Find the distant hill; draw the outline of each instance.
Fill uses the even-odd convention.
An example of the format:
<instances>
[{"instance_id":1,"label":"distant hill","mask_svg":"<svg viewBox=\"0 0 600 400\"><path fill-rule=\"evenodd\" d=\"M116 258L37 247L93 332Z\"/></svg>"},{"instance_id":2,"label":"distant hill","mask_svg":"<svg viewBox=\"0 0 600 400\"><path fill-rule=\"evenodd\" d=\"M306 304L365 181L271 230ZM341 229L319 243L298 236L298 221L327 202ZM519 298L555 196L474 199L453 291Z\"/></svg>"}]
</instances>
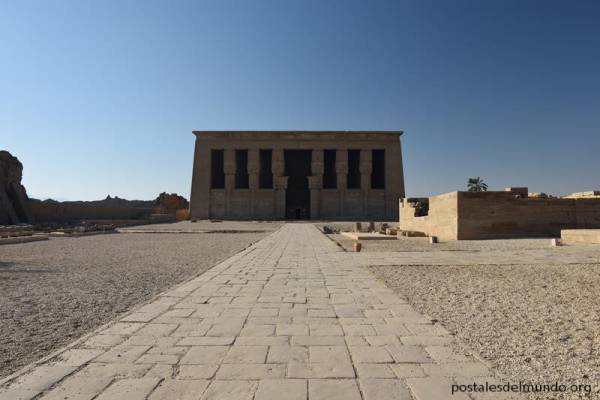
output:
<instances>
[{"instance_id":1,"label":"distant hill","mask_svg":"<svg viewBox=\"0 0 600 400\"><path fill-rule=\"evenodd\" d=\"M169 210L186 209L190 206L188 200L181 196L174 193L168 194L170 193L162 192L155 200L129 200L121 198L117 196L113 197L109 195L104 200L82 201L59 201L52 199L41 200L32 198L28 199L33 202L48 204L79 205L111 207L138 208L150 208L159 207L164 210Z\"/></svg>"},{"instance_id":2,"label":"distant hill","mask_svg":"<svg viewBox=\"0 0 600 400\"><path fill-rule=\"evenodd\" d=\"M36 199L29 199L33 202L52 203L57 203L73 205L77 205L77 204L94 206L117 207L150 208L157 206L156 200L130 200L119 198L118 196L112 197L109 194L105 199L101 200L85 201L65 201L61 202L51 199L42 200Z\"/></svg>"}]
</instances>

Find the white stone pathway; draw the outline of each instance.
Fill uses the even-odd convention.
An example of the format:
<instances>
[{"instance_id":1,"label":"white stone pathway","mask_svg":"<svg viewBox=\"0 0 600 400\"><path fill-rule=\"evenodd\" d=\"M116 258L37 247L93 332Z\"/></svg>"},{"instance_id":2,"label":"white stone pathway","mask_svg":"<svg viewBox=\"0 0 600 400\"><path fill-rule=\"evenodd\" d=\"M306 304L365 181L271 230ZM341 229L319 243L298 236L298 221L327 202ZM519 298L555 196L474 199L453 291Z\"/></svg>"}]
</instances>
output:
<instances>
[{"instance_id":1,"label":"white stone pathway","mask_svg":"<svg viewBox=\"0 0 600 400\"><path fill-rule=\"evenodd\" d=\"M465 393L451 394L451 383L457 379L469 382L496 381L491 371L481 362L452 350L450 344L453 339L444 328L426 319L359 264L344 262L350 257L311 224L286 224L280 230L194 279L164 293L153 301L67 347L60 352L0 382L0 400L28 400L34 398L58 400L122 399L126 400L249 399L373 400L380 399L470 399ZM485 396L475 398L501 398Z\"/></svg>"}]
</instances>

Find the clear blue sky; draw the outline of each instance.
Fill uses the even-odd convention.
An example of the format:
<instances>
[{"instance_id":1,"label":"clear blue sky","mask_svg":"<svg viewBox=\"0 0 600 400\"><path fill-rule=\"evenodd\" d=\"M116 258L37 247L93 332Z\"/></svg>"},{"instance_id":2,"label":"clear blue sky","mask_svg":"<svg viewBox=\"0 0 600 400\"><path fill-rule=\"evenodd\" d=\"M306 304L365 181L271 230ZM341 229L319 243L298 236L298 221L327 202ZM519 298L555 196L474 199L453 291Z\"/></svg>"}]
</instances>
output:
<instances>
[{"instance_id":1,"label":"clear blue sky","mask_svg":"<svg viewBox=\"0 0 600 400\"><path fill-rule=\"evenodd\" d=\"M533 190L559 194L600 188L600 1L491 1L258 0L172 1L5 1L0 1L0 148L9 150L24 163L24 182L31 196L65 199L99 199L109 194L127 198L151 199L163 190L189 196L193 149L192 129L404 129L403 146L407 194L426 195L464 188L468 177L481 175L493 189L524 185Z\"/></svg>"}]
</instances>

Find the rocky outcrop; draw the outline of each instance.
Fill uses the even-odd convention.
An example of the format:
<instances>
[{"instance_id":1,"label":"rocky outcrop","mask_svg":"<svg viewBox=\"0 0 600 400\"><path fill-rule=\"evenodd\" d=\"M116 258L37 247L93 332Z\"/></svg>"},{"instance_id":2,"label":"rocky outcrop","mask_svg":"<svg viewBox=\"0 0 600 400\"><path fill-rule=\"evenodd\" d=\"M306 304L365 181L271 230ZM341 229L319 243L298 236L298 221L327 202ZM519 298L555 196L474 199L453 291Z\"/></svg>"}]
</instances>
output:
<instances>
[{"instance_id":1,"label":"rocky outcrop","mask_svg":"<svg viewBox=\"0 0 600 400\"><path fill-rule=\"evenodd\" d=\"M165 192L159 194L158 198L155 200L155 204L163 211L173 211L181 209L189 209L189 202L184 197L174 193L169 194Z\"/></svg>"},{"instance_id":2,"label":"rocky outcrop","mask_svg":"<svg viewBox=\"0 0 600 400\"><path fill-rule=\"evenodd\" d=\"M29 206L29 200L25 188L21 183L23 166L19 160L6 151L0 151L0 225L7 225L23 223L33 223L33 218Z\"/></svg>"}]
</instances>

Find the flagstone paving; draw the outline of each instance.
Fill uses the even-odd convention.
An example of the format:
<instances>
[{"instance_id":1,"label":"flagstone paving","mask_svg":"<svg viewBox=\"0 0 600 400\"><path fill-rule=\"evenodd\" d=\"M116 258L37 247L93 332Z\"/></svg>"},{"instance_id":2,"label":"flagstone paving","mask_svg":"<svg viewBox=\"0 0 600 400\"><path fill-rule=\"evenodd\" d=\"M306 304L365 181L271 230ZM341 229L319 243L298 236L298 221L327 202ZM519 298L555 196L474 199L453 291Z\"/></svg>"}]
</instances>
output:
<instances>
[{"instance_id":1,"label":"flagstone paving","mask_svg":"<svg viewBox=\"0 0 600 400\"><path fill-rule=\"evenodd\" d=\"M0 400L57 399L124 399L128 400L213 399L312 399L374 400L381 399L469 399L464 393L451 394L451 383L457 380L498 381L485 364L468 355L456 353L451 346L453 338L442 326L433 323L415 310L362 266L365 262L347 262L352 254L345 253L312 224L285 224L278 231L198 277L162 294L153 301L66 348L60 353L0 382Z\"/></svg>"}]
</instances>

